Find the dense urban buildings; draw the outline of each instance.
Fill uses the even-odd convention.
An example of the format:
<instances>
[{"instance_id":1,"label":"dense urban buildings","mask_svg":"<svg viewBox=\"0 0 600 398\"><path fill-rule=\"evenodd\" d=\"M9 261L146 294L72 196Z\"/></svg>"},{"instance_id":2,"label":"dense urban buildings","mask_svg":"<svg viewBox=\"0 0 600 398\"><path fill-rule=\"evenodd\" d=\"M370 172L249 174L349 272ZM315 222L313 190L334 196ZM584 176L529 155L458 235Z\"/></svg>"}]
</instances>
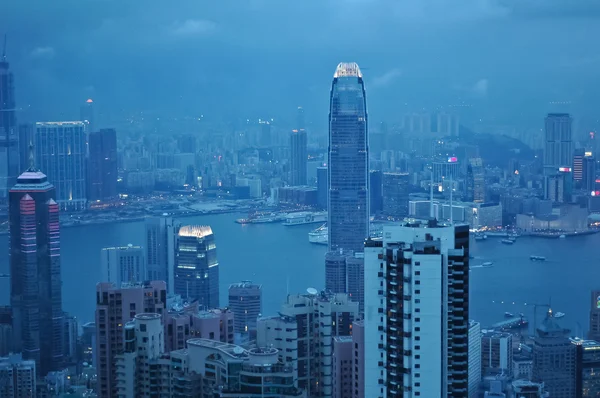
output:
<instances>
[{"instance_id":1,"label":"dense urban buildings","mask_svg":"<svg viewBox=\"0 0 600 398\"><path fill-rule=\"evenodd\" d=\"M307 185L307 132L303 129L296 129L292 131L290 138L291 147L290 162L290 174L291 172L290 184L295 186L300 185Z\"/></svg>"},{"instance_id":2,"label":"dense urban buildings","mask_svg":"<svg viewBox=\"0 0 600 398\"><path fill-rule=\"evenodd\" d=\"M172 217L165 216L161 217L150 217L145 220L145 241L147 274L148 280L162 280L166 282L169 294L174 294L174 277L177 236L179 225Z\"/></svg>"},{"instance_id":3,"label":"dense urban buildings","mask_svg":"<svg viewBox=\"0 0 600 398\"><path fill-rule=\"evenodd\" d=\"M364 242L369 233L368 148L366 97L362 73L356 63L340 63L335 70L330 96L329 133L328 166L329 185L328 206L328 245L330 251L345 250L362 251Z\"/></svg>"},{"instance_id":4,"label":"dense urban buildings","mask_svg":"<svg viewBox=\"0 0 600 398\"><path fill-rule=\"evenodd\" d=\"M102 282L111 282L118 286L124 283L144 282L147 278L146 265L144 251L142 247L130 244L126 246L105 248L101 249L101 268Z\"/></svg>"},{"instance_id":5,"label":"dense urban buildings","mask_svg":"<svg viewBox=\"0 0 600 398\"><path fill-rule=\"evenodd\" d=\"M88 175L87 193L89 201L104 201L114 199L118 196L117 187L117 182L118 178L117 171L117 146L116 133L115 129L102 129L101 131L88 133L88 163L87 167Z\"/></svg>"},{"instance_id":6,"label":"dense urban buildings","mask_svg":"<svg viewBox=\"0 0 600 398\"><path fill-rule=\"evenodd\" d=\"M543 160L544 175L552 175L556 173L560 167L571 167L573 158L572 139L572 119L570 115L566 113L549 113L545 119L544 162Z\"/></svg>"},{"instance_id":7,"label":"dense urban buildings","mask_svg":"<svg viewBox=\"0 0 600 398\"><path fill-rule=\"evenodd\" d=\"M72 211L85 210L87 201L86 192L86 146L85 127L82 122L37 122L34 140L36 163L47 174L49 179L56 188L57 202L62 210Z\"/></svg>"},{"instance_id":8,"label":"dense urban buildings","mask_svg":"<svg viewBox=\"0 0 600 398\"><path fill-rule=\"evenodd\" d=\"M36 364L34 360L24 360L21 354L11 354L6 357L0 357L0 397L15 398L37 397L36 368Z\"/></svg>"},{"instance_id":9,"label":"dense urban buildings","mask_svg":"<svg viewBox=\"0 0 600 398\"><path fill-rule=\"evenodd\" d=\"M111 283L98 283L96 290L96 342L98 397L105 398L118 396L117 371L116 363L118 354L122 354L126 341L125 325L138 314L145 313L154 313L161 314L165 313L167 296L165 281L151 281L135 284L128 284L118 287Z\"/></svg>"},{"instance_id":10,"label":"dense urban buildings","mask_svg":"<svg viewBox=\"0 0 600 398\"><path fill-rule=\"evenodd\" d=\"M219 307L219 270L216 250L216 246L212 229L208 226L187 225L180 228L178 233L176 253L174 284L174 292L186 298L198 301L201 307L208 309Z\"/></svg>"},{"instance_id":11,"label":"dense urban buildings","mask_svg":"<svg viewBox=\"0 0 600 398\"><path fill-rule=\"evenodd\" d=\"M414 224L384 226L383 240L368 240L365 245L365 397L387 397L409 390L416 396L468 396L469 308L469 230L468 225L440 226L433 220L424 225Z\"/></svg>"},{"instance_id":12,"label":"dense urban buildings","mask_svg":"<svg viewBox=\"0 0 600 398\"><path fill-rule=\"evenodd\" d=\"M24 360L34 360L39 375L45 375L50 371L59 370L63 363L63 328L64 316L62 307L59 209L55 199L55 190L45 174L35 168L32 159L30 167L18 177L17 182L10 190L9 209L10 261L11 284L10 299L13 323L13 340L15 352L22 352Z\"/></svg>"},{"instance_id":13,"label":"dense urban buildings","mask_svg":"<svg viewBox=\"0 0 600 398\"><path fill-rule=\"evenodd\" d=\"M234 316L234 329L235 333L244 334L256 331L257 319L262 312L262 285L252 283L251 281L243 281L239 283L231 284L228 291L228 305Z\"/></svg>"},{"instance_id":14,"label":"dense urban buildings","mask_svg":"<svg viewBox=\"0 0 600 398\"><path fill-rule=\"evenodd\" d=\"M27 164L19 165L20 160L18 136L15 111L16 106L15 97L14 77L10 70L4 47L3 52L0 56L0 203L7 204L9 195L9 190L15 183L21 167L23 171L27 166Z\"/></svg>"}]
</instances>

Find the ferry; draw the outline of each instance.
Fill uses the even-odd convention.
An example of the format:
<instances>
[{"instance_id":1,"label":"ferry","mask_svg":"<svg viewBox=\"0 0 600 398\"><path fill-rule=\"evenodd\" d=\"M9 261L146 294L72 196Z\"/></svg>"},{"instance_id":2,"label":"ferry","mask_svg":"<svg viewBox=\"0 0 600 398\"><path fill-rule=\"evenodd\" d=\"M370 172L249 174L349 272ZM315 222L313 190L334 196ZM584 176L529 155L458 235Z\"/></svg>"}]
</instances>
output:
<instances>
[{"instance_id":1,"label":"ferry","mask_svg":"<svg viewBox=\"0 0 600 398\"><path fill-rule=\"evenodd\" d=\"M309 233L309 242L315 244L327 245L328 241L328 229L326 224L323 224L322 226L310 232Z\"/></svg>"},{"instance_id":2,"label":"ferry","mask_svg":"<svg viewBox=\"0 0 600 398\"><path fill-rule=\"evenodd\" d=\"M566 237L566 235L562 234L559 236L559 239L565 239Z\"/></svg>"},{"instance_id":3,"label":"ferry","mask_svg":"<svg viewBox=\"0 0 600 398\"><path fill-rule=\"evenodd\" d=\"M284 225L289 226L309 224L316 223L322 223L327 221L327 212L298 212L296 213L291 213L287 214L283 223Z\"/></svg>"},{"instance_id":4,"label":"ferry","mask_svg":"<svg viewBox=\"0 0 600 398\"><path fill-rule=\"evenodd\" d=\"M546 259L545 257L541 256L531 255L530 258L531 261L545 261Z\"/></svg>"},{"instance_id":5,"label":"ferry","mask_svg":"<svg viewBox=\"0 0 600 398\"><path fill-rule=\"evenodd\" d=\"M480 234L475 234L474 238L475 238L476 241L481 241L485 240L484 236Z\"/></svg>"},{"instance_id":6,"label":"ferry","mask_svg":"<svg viewBox=\"0 0 600 398\"><path fill-rule=\"evenodd\" d=\"M503 239L502 238L501 243L509 245L511 245L515 243L515 241L510 239Z\"/></svg>"},{"instance_id":7,"label":"ferry","mask_svg":"<svg viewBox=\"0 0 600 398\"><path fill-rule=\"evenodd\" d=\"M250 224L267 223L271 223L278 222L282 221L282 217L276 213L272 213L264 214L255 213L250 215L246 218L235 219L235 222L241 224Z\"/></svg>"},{"instance_id":8,"label":"ferry","mask_svg":"<svg viewBox=\"0 0 600 398\"><path fill-rule=\"evenodd\" d=\"M566 314L562 312L557 312L553 315L555 319L556 318L561 318L565 316Z\"/></svg>"}]
</instances>

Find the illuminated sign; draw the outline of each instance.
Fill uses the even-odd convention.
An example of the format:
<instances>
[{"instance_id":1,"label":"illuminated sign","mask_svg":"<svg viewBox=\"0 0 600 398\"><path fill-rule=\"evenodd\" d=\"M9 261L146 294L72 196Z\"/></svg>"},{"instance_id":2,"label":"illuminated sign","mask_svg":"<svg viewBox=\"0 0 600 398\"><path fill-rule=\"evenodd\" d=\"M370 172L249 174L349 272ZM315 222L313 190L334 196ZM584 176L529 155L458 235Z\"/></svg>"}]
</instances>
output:
<instances>
[{"instance_id":1,"label":"illuminated sign","mask_svg":"<svg viewBox=\"0 0 600 398\"><path fill-rule=\"evenodd\" d=\"M596 304L598 309L600 309L600 295L599 297L598 295Z\"/></svg>"},{"instance_id":2,"label":"illuminated sign","mask_svg":"<svg viewBox=\"0 0 600 398\"><path fill-rule=\"evenodd\" d=\"M559 170L559 172L570 172L573 170L569 167L560 167Z\"/></svg>"},{"instance_id":3,"label":"illuminated sign","mask_svg":"<svg viewBox=\"0 0 600 398\"><path fill-rule=\"evenodd\" d=\"M456 163L458 161L457 158L458 157L448 157L448 163Z\"/></svg>"},{"instance_id":4,"label":"illuminated sign","mask_svg":"<svg viewBox=\"0 0 600 398\"><path fill-rule=\"evenodd\" d=\"M591 194L591 196L600 196L600 191L592 191Z\"/></svg>"},{"instance_id":5,"label":"illuminated sign","mask_svg":"<svg viewBox=\"0 0 600 398\"><path fill-rule=\"evenodd\" d=\"M590 157L592 156L592 152L590 151L586 151L584 154L585 157Z\"/></svg>"}]
</instances>

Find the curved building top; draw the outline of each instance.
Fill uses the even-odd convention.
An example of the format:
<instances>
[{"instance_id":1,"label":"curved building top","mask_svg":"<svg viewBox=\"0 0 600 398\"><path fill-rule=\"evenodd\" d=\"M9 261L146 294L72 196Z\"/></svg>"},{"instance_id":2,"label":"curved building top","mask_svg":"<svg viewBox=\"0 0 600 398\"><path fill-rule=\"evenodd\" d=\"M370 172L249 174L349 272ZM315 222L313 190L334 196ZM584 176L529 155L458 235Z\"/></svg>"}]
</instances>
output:
<instances>
[{"instance_id":1,"label":"curved building top","mask_svg":"<svg viewBox=\"0 0 600 398\"><path fill-rule=\"evenodd\" d=\"M203 238L213 233L211 227L209 226L188 225L180 228L179 233L179 237L190 237Z\"/></svg>"},{"instance_id":2,"label":"curved building top","mask_svg":"<svg viewBox=\"0 0 600 398\"><path fill-rule=\"evenodd\" d=\"M357 63L353 62L349 63L343 62L338 65L334 74L334 78L343 77L357 77L362 78L362 74L359 67Z\"/></svg>"}]
</instances>

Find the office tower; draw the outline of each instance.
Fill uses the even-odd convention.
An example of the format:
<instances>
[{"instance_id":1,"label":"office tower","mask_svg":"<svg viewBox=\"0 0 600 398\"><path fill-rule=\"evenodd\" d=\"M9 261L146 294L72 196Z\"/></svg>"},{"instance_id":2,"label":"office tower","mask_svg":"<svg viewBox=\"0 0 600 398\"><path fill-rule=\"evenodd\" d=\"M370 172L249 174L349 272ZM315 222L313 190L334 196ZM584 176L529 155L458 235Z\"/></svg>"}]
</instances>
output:
<instances>
[{"instance_id":1,"label":"office tower","mask_svg":"<svg viewBox=\"0 0 600 398\"><path fill-rule=\"evenodd\" d=\"M269 121L263 120L259 120L260 131L259 144L262 147L270 147L271 145L271 125Z\"/></svg>"},{"instance_id":2,"label":"office tower","mask_svg":"<svg viewBox=\"0 0 600 398\"><path fill-rule=\"evenodd\" d=\"M78 322L76 317L66 313L64 314L63 335L63 340L64 360L65 364L76 364L78 359L78 339L79 335L78 330Z\"/></svg>"},{"instance_id":3,"label":"office tower","mask_svg":"<svg viewBox=\"0 0 600 398\"><path fill-rule=\"evenodd\" d=\"M154 313L163 314L166 306L166 285L164 281L151 281L138 284L128 284L117 287L111 283L98 283L96 289L96 295L97 299L95 319L96 327L96 347L98 391L98 397L105 398L117 396L117 379L116 356L122 352L125 346L124 334L124 325L140 313Z\"/></svg>"},{"instance_id":4,"label":"office tower","mask_svg":"<svg viewBox=\"0 0 600 398\"><path fill-rule=\"evenodd\" d=\"M462 196L463 201L468 202L474 202L474 179L473 166L469 163L467 167L464 185L463 198Z\"/></svg>"},{"instance_id":5,"label":"office tower","mask_svg":"<svg viewBox=\"0 0 600 398\"><path fill-rule=\"evenodd\" d=\"M119 287L123 282L128 283L142 282L147 280L146 262L144 256L144 249L140 246L134 246L130 243L128 246L118 247L101 248L101 281L113 283Z\"/></svg>"},{"instance_id":6,"label":"office tower","mask_svg":"<svg viewBox=\"0 0 600 398\"><path fill-rule=\"evenodd\" d=\"M115 129L103 129L98 132L91 132L88 136L88 148L89 153L88 162L88 183L87 188L88 200L93 201L104 201L116 198L118 196L117 187L117 146L116 133Z\"/></svg>"},{"instance_id":7,"label":"office tower","mask_svg":"<svg viewBox=\"0 0 600 398\"><path fill-rule=\"evenodd\" d=\"M176 253L174 283L174 293L189 299L198 300L200 306L207 309L219 307L219 272L214 235L210 226L187 225L180 228L178 234Z\"/></svg>"},{"instance_id":8,"label":"office tower","mask_svg":"<svg viewBox=\"0 0 600 398\"><path fill-rule=\"evenodd\" d=\"M352 334L353 346L353 361L354 365L352 370L353 388L352 398L365 398L365 352L364 319L353 322Z\"/></svg>"},{"instance_id":9,"label":"office tower","mask_svg":"<svg viewBox=\"0 0 600 398\"><path fill-rule=\"evenodd\" d=\"M409 173L389 173L383 173L383 214L389 219L401 220L408 215L409 187Z\"/></svg>"},{"instance_id":10,"label":"office tower","mask_svg":"<svg viewBox=\"0 0 600 398\"><path fill-rule=\"evenodd\" d=\"M353 355L353 343L352 336L339 336L333 338L332 371L332 379L333 383L332 388L332 398L345 398L352 397L353 387L352 371L354 366Z\"/></svg>"},{"instance_id":11,"label":"office tower","mask_svg":"<svg viewBox=\"0 0 600 398\"><path fill-rule=\"evenodd\" d=\"M6 357L0 357L0 397L15 398L32 398L37 396L36 375L36 361L23 359L21 353L17 354L11 354Z\"/></svg>"},{"instance_id":12,"label":"office tower","mask_svg":"<svg viewBox=\"0 0 600 398\"><path fill-rule=\"evenodd\" d=\"M365 240L369 235L368 149L366 97L362 74L356 63L340 63L335 71L330 95L328 173L329 188L328 203L328 245L330 251L345 250L362 251Z\"/></svg>"},{"instance_id":13,"label":"office tower","mask_svg":"<svg viewBox=\"0 0 600 398\"><path fill-rule=\"evenodd\" d=\"M13 74L10 70L4 47L0 60L0 203L7 204L9 199L9 191L15 183L20 170L19 147L15 111L16 105L14 91L15 91ZM27 163L20 168L24 169L27 167Z\"/></svg>"},{"instance_id":14,"label":"office tower","mask_svg":"<svg viewBox=\"0 0 600 398\"><path fill-rule=\"evenodd\" d=\"M306 391L308 396L331 397L333 384L332 375L332 354L333 338L337 336L347 336L352 334L352 322L358 318L358 303L351 302L346 294L329 294L325 292L318 293L315 289L309 288L306 295L289 295L286 301L282 306L277 317L264 317L259 319L257 325L257 346L271 346L278 349L280 358L284 363L294 369L294 378L297 382L296 386Z\"/></svg>"},{"instance_id":15,"label":"office tower","mask_svg":"<svg viewBox=\"0 0 600 398\"><path fill-rule=\"evenodd\" d=\"M512 334L505 332L490 331L484 331L481 335L481 372L484 376L502 374L506 374L511 375L513 370L513 346Z\"/></svg>"},{"instance_id":16,"label":"office tower","mask_svg":"<svg viewBox=\"0 0 600 398\"><path fill-rule=\"evenodd\" d=\"M433 220L424 225L412 224L384 226L382 241L368 240L365 244L365 317L365 378L365 397L389 397L411 389L413 396L421 395L425 397L468 396L469 260L469 225L461 225L441 227Z\"/></svg>"},{"instance_id":17,"label":"office tower","mask_svg":"<svg viewBox=\"0 0 600 398\"><path fill-rule=\"evenodd\" d=\"M290 138L291 152L290 171L291 175L290 182L290 186L307 185L307 135L305 129L296 129L292 131Z\"/></svg>"},{"instance_id":18,"label":"office tower","mask_svg":"<svg viewBox=\"0 0 600 398\"><path fill-rule=\"evenodd\" d=\"M586 151L583 161L582 180L582 184L581 188L588 193L589 193L595 190L596 182L596 161L595 154L590 151Z\"/></svg>"},{"instance_id":19,"label":"office tower","mask_svg":"<svg viewBox=\"0 0 600 398\"><path fill-rule=\"evenodd\" d=\"M572 119L568 113L549 113L545 119L545 135L544 158L543 166L544 168L544 175L552 175L556 173L560 167L571 167L573 153L572 146L572 130L571 132Z\"/></svg>"},{"instance_id":20,"label":"office tower","mask_svg":"<svg viewBox=\"0 0 600 398\"><path fill-rule=\"evenodd\" d=\"M575 396L575 347L571 342L568 337L570 330L562 328L557 322L553 316L550 309L541 325L537 327L534 339L533 352L533 369L532 380L535 382L543 382L550 397L557 398L571 398Z\"/></svg>"},{"instance_id":21,"label":"office tower","mask_svg":"<svg viewBox=\"0 0 600 398\"><path fill-rule=\"evenodd\" d=\"M472 186L472 201L476 203L481 203L485 202L486 198L485 175L483 164L481 158L471 158L469 161L470 170L471 171L467 170L467 175L470 180L468 183L470 188Z\"/></svg>"},{"instance_id":22,"label":"office tower","mask_svg":"<svg viewBox=\"0 0 600 398\"><path fill-rule=\"evenodd\" d=\"M162 280L166 282L169 294L174 294L174 268L178 225L179 224L170 217L165 216L145 218L145 242L146 254L147 276L148 280Z\"/></svg>"},{"instance_id":23,"label":"office tower","mask_svg":"<svg viewBox=\"0 0 600 398\"><path fill-rule=\"evenodd\" d=\"M61 284L59 207L55 201L55 190L53 185L49 183L45 174L35 168L31 158L31 167L18 177L16 185L10 190L9 212L10 254L11 280L11 305L13 313L13 330L15 351L23 353L24 360L36 360L36 368L40 375L46 375L49 371L58 370L62 365L63 351L62 342L63 318Z\"/></svg>"},{"instance_id":24,"label":"office tower","mask_svg":"<svg viewBox=\"0 0 600 398\"><path fill-rule=\"evenodd\" d=\"M346 277L347 283L346 288L351 300L359 303L359 311L362 315L364 311L364 253L360 252L347 257L346 258Z\"/></svg>"},{"instance_id":25,"label":"office tower","mask_svg":"<svg viewBox=\"0 0 600 398\"><path fill-rule=\"evenodd\" d=\"M47 173L48 179L56 188L56 200L62 210L70 210L77 211L86 209L86 156L84 124L80 122L47 122L43 123L37 122L34 141L36 161L39 167Z\"/></svg>"},{"instance_id":26,"label":"office tower","mask_svg":"<svg viewBox=\"0 0 600 398\"><path fill-rule=\"evenodd\" d=\"M297 129L306 129L305 120L305 115L303 107L299 106L297 109L297 116L296 125Z\"/></svg>"},{"instance_id":27,"label":"office tower","mask_svg":"<svg viewBox=\"0 0 600 398\"><path fill-rule=\"evenodd\" d=\"M512 382L513 397L522 398L541 398L552 397L545 394L545 388L544 383L538 383L527 380L516 380Z\"/></svg>"},{"instance_id":28,"label":"office tower","mask_svg":"<svg viewBox=\"0 0 600 398\"><path fill-rule=\"evenodd\" d=\"M583 184L583 166L585 154L585 148L579 148L574 150L573 158L572 163L573 167L572 168L572 175L573 179L574 187L580 190Z\"/></svg>"},{"instance_id":29,"label":"office tower","mask_svg":"<svg viewBox=\"0 0 600 398\"><path fill-rule=\"evenodd\" d=\"M161 379L160 364L159 360L164 353L164 331L160 313L143 313L135 315L134 319L126 323L124 329L124 341L123 352L115 356L116 367L118 370L116 380L118 397L169 396L168 384L162 386ZM168 362L164 361L164 365L166 376L168 375Z\"/></svg>"},{"instance_id":30,"label":"office tower","mask_svg":"<svg viewBox=\"0 0 600 398\"><path fill-rule=\"evenodd\" d=\"M172 391L176 392L179 398L205 396L224 398L258 398L267 397L290 398L306 398L305 393L294 385L293 373L292 369L280 360L281 353L277 349L270 347L257 347L248 350L240 346L212 341L205 339L196 338L188 340L188 349L170 352L171 364L168 381Z\"/></svg>"},{"instance_id":31,"label":"office tower","mask_svg":"<svg viewBox=\"0 0 600 398\"><path fill-rule=\"evenodd\" d=\"M590 308L590 312L589 321L590 327L588 335L588 339L598 341L600 341L600 290L595 290L591 292Z\"/></svg>"},{"instance_id":32,"label":"office tower","mask_svg":"<svg viewBox=\"0 0 600 398\"><path fill-rule=\"evenodd\" d=\"M327 167L317 167L317 203L319 208L322 209L327 210L328 199L328 172Z\"/></svg>"},{"instance_id":33,"label":"office tower","mask_svg":"<svg viewBox=\"0 0 600 398\"><path fill-rule=\"evenodd\" d=\"M80 108L80 120L84 123L85 129L87 133L91 133L96 131L95 120L95 115L94 104L92 99L87 99L84 104Z\"/></svg>"},{"instance_id":34,"label":"office tower","mask_svg":"<svg viewBox=\"0 0 600 398\"><path fill-rule=\"evenodd\" d=\"M325 256L325 290L334 293L346 293L346 254L341 251L337 251L327 252Z\"/></svg>"},{"instance_id":35,"label":"office tower","mask_svg":"<svg viewBox=\"0 0 600 398\"><path fill-rule=\"evenodd\" d=\"M600 343L592 340L572 339L570 340L575 347L575 359L576 363L575 384L575 393L574 398L579 398L596 397L600 396L600 374L599 370L600 362Z\"/></svg>"},{"instance_id":36,"label":"office tower","mask_svg":"<svg viewBox=\"0 0 600 398\"><path fill-rule=\"evenodd\" d=\"M479 397L479 385L481 382L482 377L481 366L481 351L482 347L481 340L481 330L480 323L471 320L469 323L468 337L469 341L468 343L469 347L468 358L468 394L469 398L475 398Z\"/></svg>"},{"instance_id":37,"label":"office tower","mask_svg":"<svg viewBox=\"0 0 600 398\"><path fill-rule=\"evenodd\" d=\"M378 214L383 211L383 175L382 171L378 170L371 170L369 173L369 177L370 183L369 187L370 201L369 200L370 208L370 214L374 215Z\"/></svg>"},{"instance_id":38,"label":"office tower","mask_svg":"<svg viewBox=\"0 0 600 398\"><path fill-rule=\"evenodd\" d=\"M258 316L262 313L262 285L254 284L250 281L243 281L240 283L231 284L228 291L229 297L228 305L234 316L234 332L241 334L256 330L256 324Z\"/></svg>"}]
</instances>

